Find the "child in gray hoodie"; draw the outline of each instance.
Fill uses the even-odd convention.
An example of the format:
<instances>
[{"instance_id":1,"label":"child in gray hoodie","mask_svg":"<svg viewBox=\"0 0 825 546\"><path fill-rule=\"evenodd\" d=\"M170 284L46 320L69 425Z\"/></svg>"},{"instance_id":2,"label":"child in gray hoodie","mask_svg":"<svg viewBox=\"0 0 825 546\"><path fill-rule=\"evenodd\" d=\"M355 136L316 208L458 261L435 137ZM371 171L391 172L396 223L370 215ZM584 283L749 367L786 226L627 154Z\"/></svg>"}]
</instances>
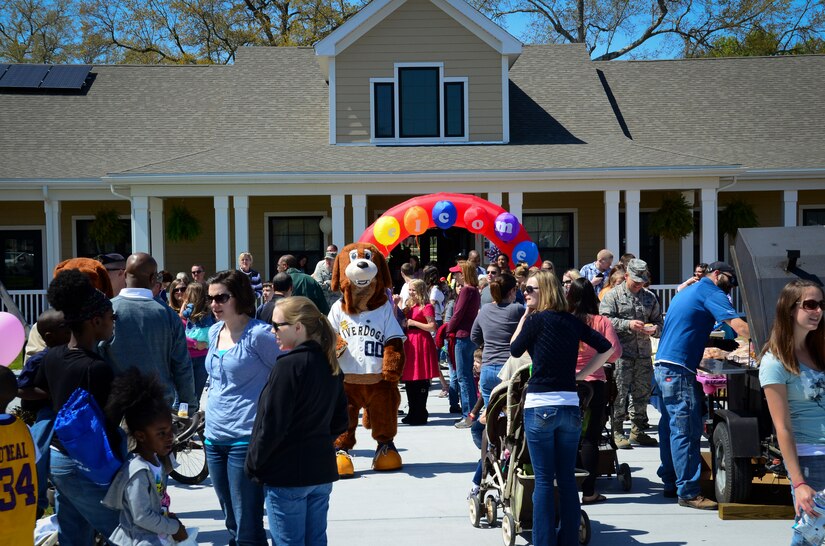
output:
<instances>
[{"instance_id":1,"label":"child in gray hoodie","mask_svg":"<svg viewBox=\"0 0 825 546\"><path fill-rule=\"evenodd\" d=\"M166 491L168 465L164 464L168 459L174 440L171 411L164 400L163 389L156 377L147 377L134 368L114 381L107 406L108 417L117 423L123 418L137 446L129 459L117 473L103 501L104 506L120 511L119 525L108 540L117 546L168 546L188 538L186 529L176 516L168 511L168 498Z\"/></svg>"}]
</instances>

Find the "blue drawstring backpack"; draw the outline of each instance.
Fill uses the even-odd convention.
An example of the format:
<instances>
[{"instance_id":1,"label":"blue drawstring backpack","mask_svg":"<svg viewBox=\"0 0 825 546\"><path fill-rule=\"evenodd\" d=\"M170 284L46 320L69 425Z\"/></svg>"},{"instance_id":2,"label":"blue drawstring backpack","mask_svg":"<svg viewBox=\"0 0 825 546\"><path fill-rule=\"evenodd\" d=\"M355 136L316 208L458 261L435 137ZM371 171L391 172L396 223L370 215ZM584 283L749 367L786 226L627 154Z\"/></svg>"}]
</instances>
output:
<instances>
[{"instance_id":1,"label":"blue drawstring backpack","mask_svg":"<svg viewBox=\"0 0 825 546\"><path fill-rule=\"evenodd\" d=\"M109 485L115 474L123 464L112 451L105 430L105 419L99 406L93 397L85 390L79 387L72 394L69 399L59 411L55 420L54 433L60 441L68 455L78 463L78 468L87 479L98 485Z\"/></svg>"}]
</instances>

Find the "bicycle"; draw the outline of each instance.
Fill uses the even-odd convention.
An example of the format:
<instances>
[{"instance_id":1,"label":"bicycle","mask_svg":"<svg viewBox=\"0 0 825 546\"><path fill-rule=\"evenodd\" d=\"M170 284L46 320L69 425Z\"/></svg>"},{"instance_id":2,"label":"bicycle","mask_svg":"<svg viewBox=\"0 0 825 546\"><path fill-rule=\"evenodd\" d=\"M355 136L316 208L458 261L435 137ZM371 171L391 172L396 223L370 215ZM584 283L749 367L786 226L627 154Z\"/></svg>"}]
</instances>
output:
<instances>
[{"instance_id":1,"label":"bicycle","mask_svg":"<svg viewBox=\"0 0 825 546\"><path fill-rule=\"evenodd\" d=\"M178 482L187 485L197 485L204 481L209 473L203 444L205 421L203 411L198 411L191 417L180 417L173 413L173 424L176 434L172 450L178 463L177 467L170 472L170 476Z\"/></svg>"}]
</instances>

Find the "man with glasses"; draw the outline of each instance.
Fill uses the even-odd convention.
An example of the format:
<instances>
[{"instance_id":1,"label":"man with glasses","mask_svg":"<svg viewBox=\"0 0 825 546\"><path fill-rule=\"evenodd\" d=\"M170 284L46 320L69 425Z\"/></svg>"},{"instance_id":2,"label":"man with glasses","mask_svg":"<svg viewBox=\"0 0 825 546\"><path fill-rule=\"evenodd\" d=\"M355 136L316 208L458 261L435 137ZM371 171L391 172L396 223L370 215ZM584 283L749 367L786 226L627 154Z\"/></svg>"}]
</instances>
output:
<instances>
[{"instance_id":1,"label":"man with glasses","mask_svg":"<svg viewBox=\"0 0 825 546\"><path fill-rule=\"evenodd\" d=\"M179 315L167 305L163 305L153 299L153 288L162 281L162 276L158 273L156 260L146 253L134 253L126 260L125 271L126 286L111 302L118 319L112 339L100 345L101 354L108 361L116 376L123 374L132 366L147 374L156 373L166 390L166 401L171 405L175 402L187 402L192 412L198 408L198 401L195 395L192 363L187 348L184 327Z\"/></svg>"},{"instance_id":2,"label":"man with glasses","mask_svg":"<svg viewBox=\"0 0 825 546\"><path fill-rule=\"evenodd\" d=\"M661 464L657 473L664 483L664 497L677 498L680 506L709 510L717 509L717 504L701 495L699 480L701 469L700 442L702 434L703 397L701 386L696 380L696 373L709 335L716 321L725 322L742 337L749 338L748 324L741 319L728 298L730 291L738 285L735 269L725 262L714 262L709 265L707 274L697 282L688 287L672 300L668 310L656 356L654 376L661 396L659 434Z\"/></svg>"},{"instance_id":3,"label":"man with glasses","mask_svg":"<svg viewBox=\"0 0 825 546\"><path fill-rule=\"evenodd\" d=\"M499 280L500 272L499 266L495 263L489 263L484 271L490 283ZM488 282L481 291L481 300L480 305L484 305L493 302Z\"/></svg>"},{"instance_id":4,"label":"man with glasses","mask_svg":"<svg viewBox=\"0 0 825 546\"><path fill-rule=\"evenodd\" d=\"M125 280L126 259L121 254L115 253L101 254L94 259L98 261L105 267L109 276L113 289L113 293L116 297L126 285Z\"/></svg>"},{"instance_id":5,"label":"man with glasses","mask_svg":"<svg viewBox=\"0 0 825 546\"><path fill-rule=\"evenodd\" d=\"M203 266L199 264L194 264L191 268L191 275L194 282L205 282L205 271Z\"/></svg>"}]
</instances>

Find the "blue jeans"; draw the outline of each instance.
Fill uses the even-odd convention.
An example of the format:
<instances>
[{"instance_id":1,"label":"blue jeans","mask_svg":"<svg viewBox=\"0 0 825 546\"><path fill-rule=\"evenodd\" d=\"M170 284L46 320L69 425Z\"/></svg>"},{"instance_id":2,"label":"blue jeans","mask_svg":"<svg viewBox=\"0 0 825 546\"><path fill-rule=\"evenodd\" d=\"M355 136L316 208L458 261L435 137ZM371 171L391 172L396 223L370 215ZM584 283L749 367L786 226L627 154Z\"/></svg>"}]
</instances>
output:
<instances>
[{"instance_id":1,"label":"blue jeans","mask_svg":"<svg viewBox=\"0 0 825 546\"><path fill-rule=\"evenodd\" d=\"M56 415L50 405L38 411L36 421L31 428L31 432L32 438L38 449L41 455L40 459L36 462L36 469L38 480L37 503L38 513L42 513L48 507L49 501L47 496L48 482L48 478L50 474L50 444L52 439L55 415Z\"/></svg>"},{"instance_id":2,"label":"blue jeans","mask_svg":"<svg viewBox=\"0 0 825 546\"><path fill-rule=\"evenodd\" d=\"M58 539L61 546L88 546L94 543L95 530L106 537L110 536L119 523L119 512L105 507L101 503L108 490L108 486L97 485L82 475L73 459L55 450L49 450L42 455L50 458L51 477L56 489L55 506L59 528Z\"/></svg>"},{"instance_id":3,"label":"blue jeans","mask_svg":"<svg viewBox=\"0 0 825 546\"><path fill-rule=\"evenodd\" d=\"M462 417L466 418L474 406L477 400L477 390L473 375L473 354L476 349L476 344L468 337L456 339L455 353L456 361L456 372L460 389Z\"/></svg>"},{"instance_id":4,"label":"blue jeans","mask_svg":"<svg viewBox=\"0 0 825 546\"><path fill-rule=\"evenodd\" d=\"M299 487L276 487L264 486L265 498L270 530L275 546L325 546L327 542L326 531L329 500L332 489L332 482L313 486Z\"/></svg>"},{"instance_id":5,"label":"blue jeans","mask_svg":"<svg viewBox=\"0 0 825 546\"><path fill-rule=\"evenodd\" d=\"M231 536L230 546L267 546L266 534L263 525L263 487L252 482L245 474L244 467L249 444L227 446L204 444L209 474L224 515L226 527Z\"/></svg>"},{"instance_id":6,"label":"blue jeans","mask_svg":"<svg viewBox=\"0 0 825 546\"><path fill-rule=\"evenodd\" d=\"M660 410L661 414L658 427L661 465L656 473L663 481L665 491L676 491L679 497L683 499L693 498L700 494L699 480L701 469L700 442L702 433L703 396L700 383L696 381L696 376L681 366L663 364L655 365L654 374L661 398Z\"/></svg>"},{"instance_id":7,"label":"blue jeans","mask_svg":"<svg viewBox=\"0 0 825 546\"><path fill-rule=\"evenodd\" d=\"M208 376L205 367L206 354L205 356L191 357L193 371L193 375L195 391L195 398L199 404Z\"/></svg>"},{"instance_id":8,"label":"blue jeans","mask_svg":"<svg viewBox=\"0 0 825 546\"><path fill-rule=\"evenodd\" d=\"M581 414L578 406L544 406L524 409L524 421L527 442L535 477L535 487L533 495L533 524L532 537L534 546L577 546L580 520L580 504L575 477L575 465L581 428ZM558 533L554 528L556 506L554 492L554 479L558 486L560 515Z\"/></svg>"},{"instance_id":9,"label":"blue jeans","mask_svg":"<svg viewBox=\"0 0 825 546\"><path fill-rule=\"evenodd\" d=\"M486 364L481 367L479 382L479 387L484 403L484 407L488 407L491 392L497 385L501 383L501 379L499 379L498 375L504 364Z\"/></svg>"},{"instance_id":10,"label":"blue jeans","mask_svg":"<svg viewBox=\"0 0 825 546\"><path fill-rule=\"evenodd\" d=\"M798 456L798 462L805 482L817 492L822 491L825 487L825 456ZM805 543L797 533L792 532L791 546L805 546ZM794 488L791 489L794 505L795 507L795 501ZM796 516L795 520L799 519Z\"/></svg>"}]
</instances>

